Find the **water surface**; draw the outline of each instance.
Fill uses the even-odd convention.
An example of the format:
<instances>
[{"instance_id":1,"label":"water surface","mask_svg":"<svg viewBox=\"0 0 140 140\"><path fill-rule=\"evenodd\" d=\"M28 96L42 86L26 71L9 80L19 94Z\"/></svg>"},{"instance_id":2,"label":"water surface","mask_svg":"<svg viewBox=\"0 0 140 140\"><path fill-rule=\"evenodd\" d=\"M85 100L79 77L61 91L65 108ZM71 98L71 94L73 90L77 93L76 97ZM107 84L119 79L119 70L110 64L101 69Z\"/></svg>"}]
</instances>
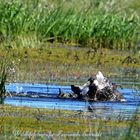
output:
<instances>
[{"instance_id":1,"label":"water surface","mask_svg":"<svg viewBox=\"0 0 140 140\"><path fill-rule=\"evenodd\" d=\"M106 116L120 117L127 118L131 117L136 110L139 115L140 113L140 92L137 88L137 90L128 88L119 89L119 90L124 96L126 100L126 102L112 102L108 101L100 102L89 102L81 100L65 99L61 99L57 98L57 96L59 92L60 87L63 91L68 93L71 92L70 86L52 85L40 84L20 83L13 83L6 85L6 90L10 92L12 96L12 92L19 94L23 94L29 95L29 97L25 96L26 97L7 97L5 101L6 104L8 104L16 106L26 106L38 108L60 109L79 111L85 112L83 111L88 111L89 106L92 107L93 111L92 115L99 117ZM39 97L33 96L35 95L39 95Z\"/></svg>"}]
</instances>

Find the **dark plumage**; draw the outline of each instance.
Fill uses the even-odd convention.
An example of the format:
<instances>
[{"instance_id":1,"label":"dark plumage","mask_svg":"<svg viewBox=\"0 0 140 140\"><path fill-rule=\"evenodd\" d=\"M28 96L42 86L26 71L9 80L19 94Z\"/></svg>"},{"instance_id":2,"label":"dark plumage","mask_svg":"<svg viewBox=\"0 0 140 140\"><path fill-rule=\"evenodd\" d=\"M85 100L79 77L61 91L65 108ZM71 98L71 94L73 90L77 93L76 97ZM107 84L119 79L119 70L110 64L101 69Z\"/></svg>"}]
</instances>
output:
<instances>
[{"instance_id":1,"label":"dark plumage","mask_svg":"<svg viewBox=\"0 0 140 140\"><path fill-rule=\"evenodd\" d=\"M74 85L71 85L71 90L76 94L80 94L81 91L80 88Z\"/></svg>"},{"instance_id":2,"label":"dark plumage","mask_svg":"<svg viewBox=\"0 0 140 140\"><path fill-rule=\"evenodd\" d=\"M76 95L77 93L77 98L80 99L82 98L82 95L79 93L81 93L81 89L79 87L72 85L71 84L71 89Z\"/></svg>"},{"instance_id":3,"label":"dark plumage","mask_svg":"<svg viewBox=\"0 0 140 140\"><path fill-rule=\"evenodd\" d=\"M96 94L97 88L95 84L94 83L95 77L91 77L87 80L90 82L89 89L89 91L87 93L90 98L94 99Z\"/></svg>"},{"instance_id":4,"label":"dark plumage","mask_svg":"<svg viewBox=\"0 0 140 140\"><path fill-rule=\"evenodd\" d=\"M95 77L91 77L87 80L91 83L90 84L91 86L96 78Z\"/></svg>"},{"instance_id":5,"label":"dark plumage","mask_svg":"<svg viewBox=\"0 0 140 140\"><path fill-rule=\"evenodd\" d=\"M96 84L91 84L93 85L89 85L89 91L87 93L90 98L94 98L96 94L97 88L95 85Z\"/></svg>"}]
</instances>

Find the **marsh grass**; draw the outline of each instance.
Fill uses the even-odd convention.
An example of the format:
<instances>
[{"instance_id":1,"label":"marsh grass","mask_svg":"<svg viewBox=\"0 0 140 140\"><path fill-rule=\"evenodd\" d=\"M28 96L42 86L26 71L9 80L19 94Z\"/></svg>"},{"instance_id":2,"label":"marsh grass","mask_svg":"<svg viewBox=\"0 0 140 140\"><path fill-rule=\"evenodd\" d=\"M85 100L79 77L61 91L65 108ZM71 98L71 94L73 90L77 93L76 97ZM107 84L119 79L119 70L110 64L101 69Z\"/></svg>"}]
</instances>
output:
<instances>
[{"instance_id":1,"label":"marsh grass","mask_svg":"<svg viewBox=\"0 0 140 140\"><path fill-rule=\"evenodd\" d=\"M132 49L136 48L137 33L139 33L140 26L139 23L139 10L135 4L138 0L133 0L127 3L119 0L110 2L108 1L104 1L98 2L97 0L79 1L79 0L75 2L74 0L70 2L66 0L52 1L53 0L47 1L40 0L30 1L22 1L14 0L4 1L0 0L0 35L1 41L5 41L8 43L12 41L17 39L20 34L20 36L24 35L29 37L29 33L32 36L36 36L37 40L53 42L60 42L70 44L75 44L79 46L86 47L101 48L122 49L120 50L128 49Z\"/></svg>"},{"instance_id":2,"label":"marsh grass","mask_svg":"<svg viewBox=\"0 0 140 140\"><path fill-rule=\"evenodd\" d=\"M9 50L7 55L7 49L0 49L0 58L3 59L4 57L9 59L12 63L15 71L14 75L9 76L7 82L28 82L33 83L37 82L42 83L59 83L68 84L68 82L74 83L85 82L86 78L92 76L90 75L95 75L98 70L103 71L105 75L109 77L113 76L117 76L121 77L123 75L127 77L136 76L138 72L140 63L139 62L139 52L135 55L131 55L131 51L117 51L106 49L101 49L97 50L89 48L71 47L66 46L68 45L58 44L45 43L37 42L30 42L31 48L25 47L21 47L29 43L23 42L23 44L19 46L13 41L11 44L10 52ZM125 61L128 57L130 56L131 61ZM37 43L38 47L34 47ZM137 77L137 81L139 81L139 77ZM133 60L136 60L135 63L133 63ZM133 71L135 72L133 75Z\"/></svg>"},{"instance_id":3,"label":"marsh grass","mask_svg":"<svg viewBox=\"0 0 140 140\"><path fill-rule=\"evenodd\" d=\"M77 112L61 110L36 109L32 108L23 107L1 106L0 109L1 107L0 114L1 112L0 121L0 135L1 139L4 135L7 138L24 138L22 139L29 138L36 139L37 137L41 139L41 138L45 139L46 137L49 138L68 139L72 138L79 139L91 138L102 139L106 139L114 137L116 139L120 138L121 139L125 139L125 136L127 136L127 132L132 139L132 137L138 140L139 136L139 115L135 113L133 118L129 120L115 120L112 118L104 119L106 120L100 119L95 119L91 118L89 112L81 112L80 114Z\"/></svg>"},{"instance_id":4,"label":"marsh grass","mask_svg":"<svg viewBox=\"0 0 140 140\"><path fill-rule=\"evenodd\" d=\"M14 0L4 1L0 0L0 59L8 56L8 59L13 61L16 71L15 76L8 77L9 82L19 82L23 81L32 82L39 81L48 83L53 82L57 83L61 81L64 83L71 81L76 83L84 78L95 74L97 70L105 71L104 72L107 76L116 75L117 68L124 69L128 67L135 69L139 68L139 59L140 55L139 50L139 10L137 6L137 0L132 0L129 4L119 0L110 2L104 0L101 2L94 0L82 1L78 0L76 1L72 0L71 2L66 0L52 1L53 0L45 1L41 0L29 1L26 0L22 1ZM116 49L120 50L122 51L116 51ZM126 51L127 49L132 51Z\"/></svg>"}]
</instances>

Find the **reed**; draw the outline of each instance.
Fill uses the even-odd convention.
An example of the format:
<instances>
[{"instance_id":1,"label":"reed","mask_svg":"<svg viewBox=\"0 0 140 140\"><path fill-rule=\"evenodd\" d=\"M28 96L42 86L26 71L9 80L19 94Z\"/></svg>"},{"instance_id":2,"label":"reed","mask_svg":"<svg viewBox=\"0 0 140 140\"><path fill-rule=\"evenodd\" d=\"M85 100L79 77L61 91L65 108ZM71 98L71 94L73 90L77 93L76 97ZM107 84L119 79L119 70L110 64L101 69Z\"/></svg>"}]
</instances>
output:
<instances>
[{"instance_id":1,"label":"reed","mask_svg":"<svg viewBox=\"0 0 140 140\"><path fill-rule=\"evenodd\" d=\"M7 80L9 77L12 77L12 74L15 72L12 61L12 60L13 59L8 56L9 52L6 52L2 57L0 60L1 60L0 63L0 104L4 104L4 101L7 95L7 93L5 87Z\"/></svg>"},{"instance_id":2,"label":"reed","mask_svg":"<svg viewBox=\"0 0 140 140\"><path fill-rule=\"evenodd\" d=\"M127 49L134 49L137 41L138 32L140 28L140 22L138 8L133 4L137 2L136 0L132 0L132 2L126 3L119 0L110 2L110 3L105 1L99 2L97 0L91 1L91 0L80 2L79 0L75 2L73 0L70 2L65 0L53 1L52 0L46 1L41 0L29 1L24 0L24 1L13 0L5 1L0 0L0 37L1 41L9 42L16 39L20 34L20 36L24 35L28 37L30 35L36 35L37 40L54 42L61 42L69 44L75 44L79 46L84 46L96 48L104 47L102 48ZM122 6L127 6L125 8ZM121 3L122 7L120 7ZM130 15L131 9L132 11Z\"/></svg>"},{"instance_id":3,"label":"reed","mask_svg":"<svg viewBox=\"0 0 140 140\"><path fill-rule=\"evenodd\" d=\"M0 74L1 74L0 77L0 104L4 104L4 100L6 96L6 91L5 86L7 75L6 71L5 66L4 67L2 63L2 70Z\"/></svg>"}]
</instances>

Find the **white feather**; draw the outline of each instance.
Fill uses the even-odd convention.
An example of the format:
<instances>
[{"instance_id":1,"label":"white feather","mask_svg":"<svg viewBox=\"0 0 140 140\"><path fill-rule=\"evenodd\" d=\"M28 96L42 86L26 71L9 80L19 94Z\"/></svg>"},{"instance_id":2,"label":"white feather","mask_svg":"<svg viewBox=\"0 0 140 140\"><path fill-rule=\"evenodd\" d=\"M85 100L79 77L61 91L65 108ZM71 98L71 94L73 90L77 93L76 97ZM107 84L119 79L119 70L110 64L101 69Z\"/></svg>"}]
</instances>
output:
<instances>
[{"instance_id":1,"label":"white feather","mask_svg":"<svg viewBox=\"0 0 140 140\"><path fill-rule=\"evenodd\" d=\"M103 81L105 77L103 76L102 72L98 71L98 73L96 75L97 80L100 82L102 82Z\"/></svg>"}]
</instances>

